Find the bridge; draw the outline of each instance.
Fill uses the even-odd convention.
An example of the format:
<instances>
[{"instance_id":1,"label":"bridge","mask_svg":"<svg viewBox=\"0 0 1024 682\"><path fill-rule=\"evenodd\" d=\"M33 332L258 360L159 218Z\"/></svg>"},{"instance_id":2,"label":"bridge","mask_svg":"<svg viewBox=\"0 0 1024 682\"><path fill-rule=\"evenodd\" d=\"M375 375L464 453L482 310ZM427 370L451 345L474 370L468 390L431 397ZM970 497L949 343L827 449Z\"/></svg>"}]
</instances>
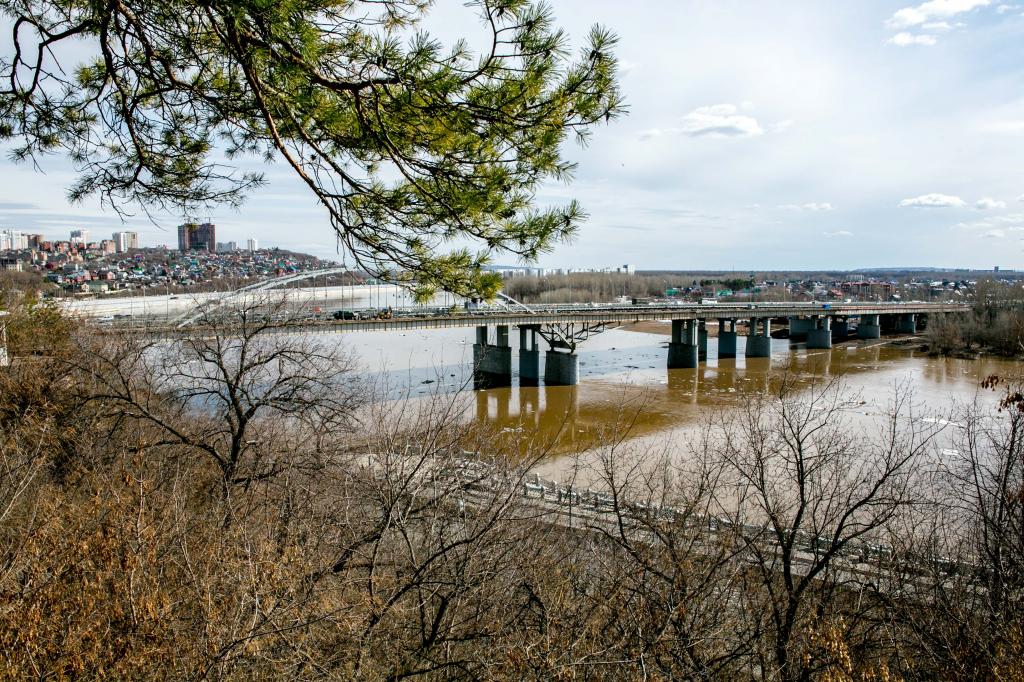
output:
<instances>
[{"instance_id":1,"label":"bridge","mask_svg":"<svg viewBox=\"0 0 1024 682\"><path fill-rule=\"evenodd\" d=\"M919 322L931 315L966 313L971 307L965 303L893 303L859 302L833 304L811 303L787 303L639 305L607 304L527 306L507 298L501 305L467 310L444 308L408 308L392 310L390 319L300 320L293 317L270 323L269 332L304 334L397 331L476 327L476 338L473 346L474 370L477 388L512 385L512 347L509 341L510 326L519 328L518 359L520 383L527 385L541 382L540 339L546 341L543 378L546 385L574 385L578 383L579 363L576 347L590 336L612 326L644 321L670 321L672 331L668 349L668 369L695 368L708 357L708 322L718 323L718 358L737 357L740 323L748 323L743 352L747 358L770 358L773 325L787 326L790 339L806 340L807 349L827 349L854 334L858 339L879 339L884 331L905 334L916 334ZM204 313L198 312L165 327L148 327L147 332L170 337L204 333Z\"/></svg>"}]
</instances>

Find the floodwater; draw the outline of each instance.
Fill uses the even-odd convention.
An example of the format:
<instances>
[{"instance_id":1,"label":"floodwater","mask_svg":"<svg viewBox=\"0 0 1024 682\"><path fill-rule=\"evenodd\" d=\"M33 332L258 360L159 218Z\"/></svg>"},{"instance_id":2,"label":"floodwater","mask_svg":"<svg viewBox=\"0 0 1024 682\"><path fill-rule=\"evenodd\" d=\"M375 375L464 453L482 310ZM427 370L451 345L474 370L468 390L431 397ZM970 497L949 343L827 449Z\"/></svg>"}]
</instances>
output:
<instances>
[{"instance_id":1,"label":"floodwater","mask_svg":"<svg viewBox=\"0 0 1024 682\"><path fill-rule=\"evenodd\" d=\"M525 448L527 443L550 452L554 469L563 456L591 449L612 435L661 442L696 432L709 412L733 411L756 394L775 388L784 377L800 391L839 378L845 392L855 395L865 417L882 416L897 387L910 388L919 411L937 415L950 412L955 404L978 400L996 401L994 393L978 389L980 381L991 374L1010 375L1020 371L1020 363L993 358L974 360L930 357L910 347L892 347L888 339L846 342L829 350L809 350L788 340L773 340L772 358L743 358L744 337L740 335L737 359L717 359L717 339L709 338L708 361L696 369L666 370L668 336L618 328L591 337L576 350L580 357L580 384L572 387L520 386L516 375L512 387L472 391L471 369L473 328L430 331L352 333L334 337L355 355L366 376L375 379L391 398L418 398L463 392L469 396L466 418L488 426ZM513 374L517 373L517 354L513 350ZM514 349L519 334L509 334Z\"/></svg>"}]
</instances>

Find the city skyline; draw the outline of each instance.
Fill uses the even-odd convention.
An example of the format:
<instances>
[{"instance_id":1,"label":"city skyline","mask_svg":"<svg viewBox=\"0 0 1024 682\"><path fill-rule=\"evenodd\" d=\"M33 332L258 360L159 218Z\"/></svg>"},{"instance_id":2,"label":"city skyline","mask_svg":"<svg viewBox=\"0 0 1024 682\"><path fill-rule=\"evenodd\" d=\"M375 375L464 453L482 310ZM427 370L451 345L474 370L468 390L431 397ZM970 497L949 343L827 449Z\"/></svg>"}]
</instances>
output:
<instances>
[{"instance_id":1,"label":"city skyline","mask_svg":"<svg viewBox=\"0 0 1024 682\"><path fill-rule=\"evenodd\" d=\"M600 22L619 34L622 85L631 114L597 131L588 149L566 145L567 156L580 163L573 185L547 185L536 199L540 205L578 199L590 215L577 240L539 258L540 267L576 267L627 259L639 268L799 269L904 266L1020 267L1024 262L1024 183L1017 168L1024 149L1024 46L1024 5L980 0L917 3L876 1L839 6L808 3L671 3L628 14L616 3L555 0L554 13L578 44L592 22ZM135 230L143 245L173 244L182 216L156 216L156 225L137 211L122 224L93 200L73 208L62 198L75 175L68 161L45 157L43 175L3 160L0 173L11 193L0 204L0 224L29 232L63 231L79 225L95 231ZM326 258L339 258L326 216L283 163L267 166L269 185L253 194L239 212L216 208L197 221L217 223L220 238L242 243L249 237ZM465 34L473 46L480 26L470 10L448 5L435 7L424 26L446 42ZM516 265L515 259L498 255L495 264ZM264 167L261 161L249 160L245 169Z\"/></svg>"}]
</instances>

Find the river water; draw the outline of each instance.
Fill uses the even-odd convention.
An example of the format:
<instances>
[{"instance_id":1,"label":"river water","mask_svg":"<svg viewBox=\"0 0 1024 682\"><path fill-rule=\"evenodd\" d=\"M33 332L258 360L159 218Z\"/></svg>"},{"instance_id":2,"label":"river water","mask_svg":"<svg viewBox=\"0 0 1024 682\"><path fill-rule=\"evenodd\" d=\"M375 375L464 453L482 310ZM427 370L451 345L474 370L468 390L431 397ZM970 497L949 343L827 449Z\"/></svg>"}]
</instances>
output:
<instances>
[{"instance_id":1,"label":"river water","mask_svg":"<svg viewBox=\"0 0 1024 682\"><path fill-rule=\"evenodd\" d=\"M696 432L709 412L731 411L786 378L800 391L837 379L842 381L844 391L856 397L864 417L882 416L898 385L911 390L919 411L939 419L951 413L956 404L979 400L995 402L995 393L979 390L979 381L992 374L1018 374L1020 363L991 357L977 360L930 357L911 346L893 347L888 339L846 342L829 350L811 350L787 340L773 340L772 358L743 358L743 336L739 336L738 358L718 360L716 338L709 339L708 361L696 369L666 370L668 335L617 328L592 337L580 346L580 384L572 387L520 387L516 376L513 387L471 391L472 328L421 331L352 333L334 337L355 355L365 376L374 379L389 398L428 399L432 396L461 394L466 404L466 417L503 434L518 447L541 447L551 453L549 472L557 472L569 455L592 449L613 434L625 434L627 439L662 443ZM517 368L517 355L513 352L513 373ZM509 334L514 346L519 335Z\"/></svg>"}]
</instances>

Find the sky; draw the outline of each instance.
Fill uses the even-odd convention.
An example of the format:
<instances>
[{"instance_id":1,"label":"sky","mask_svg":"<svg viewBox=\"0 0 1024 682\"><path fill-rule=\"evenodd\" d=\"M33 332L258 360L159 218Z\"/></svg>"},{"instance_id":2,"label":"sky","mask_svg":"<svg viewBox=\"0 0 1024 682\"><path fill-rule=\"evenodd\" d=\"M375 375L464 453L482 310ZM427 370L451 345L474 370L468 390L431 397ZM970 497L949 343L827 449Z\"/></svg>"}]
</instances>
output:
<instances>
[{"instance_id":1,"label":"sky","mask_svg":"<svg viewBox=\"0 0 1024 682\"><path fill-rule=\"evenodd\" d=\"M600 23L619 35L618 55L628 115L597 129L585 150L569 143L564 153L580 165L572 182L546 184L536 198L541 205L577 199L590 215L575 241L541 257L544 267L600 267L630 263L641 269L838 269L915 266L1024 268L1024 0L931 0L927 2L756 0L551 0L556 18L578 45L592 24ZM84 226L100 237L120 229L138 229L143 245L175 244L178 216L168 216L154 224L140 217L122 220L93 201L71 206L64 197L75 173L67 162L48 157L40 169L0 159L0 226L66 238L68 230ZM240 209L216 209L198 217L216 222L219 242L256 237L261 242L339 260L327 216L282 163L265 167L269 183ZM444 40L479 35L479 21L459 0L437 0L426 26Z\"/></svg>"}]
</instances>

